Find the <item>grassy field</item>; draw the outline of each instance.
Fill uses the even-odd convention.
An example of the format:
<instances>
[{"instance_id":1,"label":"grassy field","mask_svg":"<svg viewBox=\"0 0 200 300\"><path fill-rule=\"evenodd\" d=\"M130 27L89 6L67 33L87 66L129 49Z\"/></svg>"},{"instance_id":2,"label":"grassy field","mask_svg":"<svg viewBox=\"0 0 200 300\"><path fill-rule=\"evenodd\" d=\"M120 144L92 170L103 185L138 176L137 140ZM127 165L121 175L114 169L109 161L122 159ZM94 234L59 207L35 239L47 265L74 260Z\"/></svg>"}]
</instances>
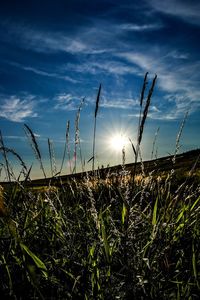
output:
<instances>
[{"instance_id":1,"label":"grassy field","mask_svg":"<svg viewBox=\"0 0 200 300\"><path fill-rule=\"evenodd\" d=\"M146 83L145 78L141 95L141 111L137 144L134 148L135 164L99 170L68 177L55 176L50 180L29 182L29 169L23 170L26 174L24 179L1 185L0 194L0 294L2 299L142 299L199 299L200 289L200 192L199 165L199 150L180 155L175 154L169 157L144 163L139 163L140 143L154 85L150 88L145 105L143 100ZM39 149L28 128L36 155L42 165ZM9 170L6 154L10 151L3 144L2 149L5 160L5 169ZM95 120L98 112L100 92L99 88L95 113ZM95 142L93 148L95 154Z\"/></svg>"}]
</instances>

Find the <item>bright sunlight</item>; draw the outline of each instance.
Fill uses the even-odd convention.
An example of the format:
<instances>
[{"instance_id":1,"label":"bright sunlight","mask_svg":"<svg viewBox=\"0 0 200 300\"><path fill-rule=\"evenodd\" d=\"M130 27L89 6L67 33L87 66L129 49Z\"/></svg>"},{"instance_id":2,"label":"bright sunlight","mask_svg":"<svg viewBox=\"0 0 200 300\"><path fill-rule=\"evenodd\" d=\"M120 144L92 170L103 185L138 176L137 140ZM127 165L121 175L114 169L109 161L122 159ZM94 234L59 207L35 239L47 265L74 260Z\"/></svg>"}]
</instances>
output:
<instances>
[{"instance_id":1,"label":"bright sunlight","mask_svg":"<svg viewBox=\"0 0 200 300\"><path fill-rule=\"evenodd\" d=\"M113 150L118 151L116 152L122 151L123 147L125 147L126 146L128 142L128 138L124 135L120 134L115 134L117 135L113 135L110 139L109 142L110 146Z\"/></svg>"}]
</instances>

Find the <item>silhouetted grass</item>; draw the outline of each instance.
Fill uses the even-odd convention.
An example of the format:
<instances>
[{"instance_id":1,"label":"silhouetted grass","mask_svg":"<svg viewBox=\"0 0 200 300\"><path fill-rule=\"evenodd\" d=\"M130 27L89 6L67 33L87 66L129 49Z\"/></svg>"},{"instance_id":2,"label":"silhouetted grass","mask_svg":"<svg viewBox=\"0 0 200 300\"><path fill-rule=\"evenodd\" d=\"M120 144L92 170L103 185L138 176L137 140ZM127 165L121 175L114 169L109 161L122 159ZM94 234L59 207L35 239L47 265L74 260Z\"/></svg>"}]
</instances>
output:
<instances>
[{"instance_id":1,"label":"silhouetted grass","mask_svg":"<svg viewBox=\"0 0 200 300\"><path fill-rule=\"evenodd\" d=\"M174 169L173 156L169 157L170 161L163 162L166 166L164 174L156 169L148 168L148 164L143 164L144 171L139 173L136 164L128 168L124 163L121 170L113 169L106 169L97 176L93 172L84 174L81 178L71 176L63 185L61 177L59 186L50 185L39 187L32 187L28 181L30 170L24 168L27 176L24 181L17 180L6 188L0 187L0 290L2 299L163 299L199 299L200 287L200 190L198 170L195 174L195 163L191 167L191 173ZM138 145L132 145L135 156L139 156L140 144L155 82L155 77L147 97L146 103L140 118L138 133ZM42 163L39 147L31 130L26 126L37 158ZM53 157L51 145L49 140L49 150L53 176ZM142 108L147 77L146 75L143 87L141 106ZM66 136L66 144L69 148L69 121ZM79 129L77 120L77 133L75 143L79 143ZM96 122L99 100L96 104L95 117ZM156 163L159 169L159 160L155 160L152 164ZM94 171L94 148L92 172ZM6 152L6 148L3 144L2 151ZM68 147L68 156L70 152Z\"/></svg>"}]
</instances>

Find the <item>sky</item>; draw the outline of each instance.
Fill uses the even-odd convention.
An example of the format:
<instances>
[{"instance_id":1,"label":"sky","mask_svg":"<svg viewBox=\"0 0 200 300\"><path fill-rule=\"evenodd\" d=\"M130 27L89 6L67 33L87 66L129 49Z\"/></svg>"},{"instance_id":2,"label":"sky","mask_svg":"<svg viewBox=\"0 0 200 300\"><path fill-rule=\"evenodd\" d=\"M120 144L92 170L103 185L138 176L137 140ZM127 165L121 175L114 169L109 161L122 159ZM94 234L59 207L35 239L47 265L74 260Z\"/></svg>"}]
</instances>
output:
<instances>
[{"instance_id":1,"label":"sky","mask_svg":"<svg viewBox=\"0 0 200 300\"><path fill-rule=\"evenodd\" d=\"M28 125L34 133L40 149L47 175L51 174L47 140L50 139L54 154L55 166L60 170L66 139L66 124L70 120L70 161L66 155L62 174L69 174L74 165L74 148L75 122L78 109L83 98L85 99L81 109L79 127L81 154L85 169L91 169L91 162L87 162L92 156L92 148L95 104L99 85L102 84L97 120L95 158L95 166L121 164L122 154L111 145L111 139L117 135L122 135L136 143L140 96L144 75L148 71L148 89L156 73L158 77L152 99L141 147L143 160L152 158L152 150L155 134L159 128L153 155L160 157L174 153L178 133L185 114L189 112L180 140L180 152L195 149L200 147L200 4L199 0L170 0L166 1L154 0L142 0L138 1L128 0L56 0L30 1L2 0L0 12L0 126L5 146L15 150L23 159L29 167L33 164L31 178L43 177L24 129L24 124ZM130 143L125 143L126 163L132 162L135 158ZM20 165L16 157L9 155L9 159L15 173L19 172ZM77 154L77 171L81 170L79 148ZM2 155L0 168L4 163ZM1 181L4 176L2 170Z\"/></svg>"}]
</instances>

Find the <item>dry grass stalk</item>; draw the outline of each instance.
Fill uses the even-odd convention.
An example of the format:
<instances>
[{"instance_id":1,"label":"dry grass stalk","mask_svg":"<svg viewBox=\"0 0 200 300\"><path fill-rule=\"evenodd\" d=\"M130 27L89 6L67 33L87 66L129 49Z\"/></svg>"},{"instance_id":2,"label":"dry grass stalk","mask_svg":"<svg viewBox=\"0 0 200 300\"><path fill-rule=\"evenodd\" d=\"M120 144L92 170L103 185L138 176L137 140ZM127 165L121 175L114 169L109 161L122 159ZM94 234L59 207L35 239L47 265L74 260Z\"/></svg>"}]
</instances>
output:
<instances>
[{"instance_id":1,"label":"dry grass stalk","mask_svg":"<svg viewBox=\"0 0 200 300\"><path fill-rule=\"evenodd\" d=\"M42 160L41 154L39 148L38 144L36 140L36 138L34 134L28 125L24 124L24 126L25 132L27 136L30 141L31 146L35 154L37 160L39 161L41 170L42 170L44 176L46 179L46 176L43 165Z\"/></svg>"},{"instance_id":2,"label":"dry grass stalk","mask_svg":"<svg viewBox=\"0 0 200 300\"><path fill-rule=\"evenodd\" d=\"M140 107L144 106L143 105L144 96L146 88L147 83L148 84L147 80L148 72L146 72L143 83L142 91L141 92L140 103Z\"/></svg>"},{"instance_id":3,"label":"dry grass stalk","mask_svg":"<svg viewBox=\"0 0 200 300\"><path fill-rule=\"evenodd\" d=\"M4 197L3 193L4 195L4 190L2 186L0 184L0 217L2 217L6 216L7 212L7 211L4 204Z\"/></svg>"},{"instance_id":4,"label":"dry grass stalk","mask_svg":"<svg viewBox=\"0 0 200 300\"><path fill-rule=\"evenodd\" d=\"M72 173L71 159L70 150L70 123L69 119L67 123L66 134L66 141L67 149L69 164L70 169L70 173Z\"/></svg>"},{"instance_id":5,"label":"dry grass stalk","mask_svg":"<svg viewBox=\"0 0 200 300\"><path fill-rule=\"evenodd\" d=\"M51 173L52 177L56 175L57 173L56 163L55 154L54 148L53 146L53 142L49 139L48 138L48 143L49 155L50 159ZM60 172L59 173L60 175Z\"/></svg>"},{"instance_id":6,"label":"dry grass stalk","mask_svg":"<svg viewBox=\"0 0 200 300\"><path fill-rule=\"evenodd\" d=\"M158 134L159 133L160 127L158 127L155 134L153 142L152 150L151 157L151 161L153 158L155 147L156 142ZM155 156L157 157L157 153Z\"/></svg>"},{"instance_id":7,"label":"dry grass stalk","mask_svg":"<svg viewBox=\"0 0 200 300\"><path fill-rule=\"evenodd\" d=\"M10 171L9 168L9 164L6 152L5 150L3 138L1 130L0 131L0 144L2 148L3 155L5 162L6 166L5 169L7 177L7 180L10 181L11 181Z\"/></svg>"},{"instance_id":8,"label":"dry grass stalk","mask_svg":"<svg viewBox=\"0 0 200 300\"><path fill-rule=\"evenodd\" d=\"M84 97L81 101L81 102L78 109L75 121L75 138L74 155L74 171L76 174L77 160L77 146L79 146L80 156L82 169L83 169L82 152L81 153L80 138L80 133L79 126L80 118L80 114L83 104L85 100L85 98Z\"/></svg>"},{"instance_id":9,"label":"dry grass stalk","mask_svg":"<svg viewBox=\"0 0 200 300\"><path fill-rule=\"evenodd\" d=\"M27 172L27 168L26 165L19 154L17 153L12 149L6 147L2 148L4 147L0 147L0 151L2 151L6 153L10 153L17 157L21 164L24 170Z\"/></svg>"},{"instance_id":10,"label":"dry grass stalk","mask_svg":"<svg viewBox=\"0 0 200 300\"><path fill-rule=\"evenodd\" d=\"M140 130L141 121L142 115L142 111L144 98L147 84L148 84L147 78L148 74L148 72L145 73L147 74L145 74L142 88L141 92L140 101L140 110L139 114L138 127L137 142L139 140ZM133 153L135 153L135 159L137 155L137 150ZM133 149L134 151L134 148Z\"/></svg>"},{"instance_id":11,"label":"dry grass stalk","mask_svg":"<svg viewBox=\"0 0 200 300\"><path fill-rule=\"evenodd\" d=\"M131 142L132 149L134 153L135 157L136 155L136 150L133 143L131 139L129 137L130 144Z\"/></svg>"},{"instance_id":12,"label":"dry grass stalk","mask_svg":"<svg viewBox=\"0 0 200 300\"><path fill-rule=\"evenodd\" d=\"M84 162L82 156L81 144L80 137L80 128L79 130L78 142L79 150L80 158L82 170L83 173L84 171ZM83 98L80 104L78 112L79 116L79 120L80 122L80 113L85 100L85 98ZM79 127L79 122L78 124Z\"/></svg>"},{"instance_id":13,"label":"dry grass stalk","mask_svg":"<svg viewBox=\"0 0 200 300\"><path fill-rule=\"evenodd\" d=\"M188 110L185 114L185 115L181 124L180 127L178 134L177 133L176 143L174 155L172 161L174 164L176 160L176 154L177 156L180 146L180 140L183 130L183 129L185 125L186 119L187 121L188 113L189 113Z\"/></svg>"},{"instance_id":14,"label":"dry grass stalk","mask_svg":"<svg viewBox=\"0 0 200 300\"><path fill-rule=\"evenodd\" d=\"M122 167L124 168L125 167L126 159L125 147L123 147L122 150Z\"/></svg>"},{"instance_id":15,"label":"dry grass stalk","mask_svg":"<svg viewBox=\"0 0 200 300\"><path fill-rule=\"evenodd\" d=\"M136 171L136 165L138 160L138 156L140 147L140 144L142 139L145 122L147 117L150 104L151 98L155 85L157 77L157 75L155 75L154 79L153 79L151 87L149 91L144 109L142 115L142 108L144 96L145 91L147 83L147 77L148 73L146 73L144 79L143 86L141 94L140 103L140 113L139 118L138 133L136 150L133 146L133 150L135 155L135 161L133 171L132 170L133 181L134 183L134 179Z\"/></svg>"},{"instance_id":16,"label":"dry grass stalk","mask_svg":"<svg viewBox=\"0 0 200 300\"><path fill-rule=\"evenodd\" d=\"M50 139L48 137L48 144L49 156L50 160L51 174L53 178L53 167L52 158L51 143Z\"/></svg>"},{"instance_id":17,"label":"dry grass stalk","mask_svg":"<svg viewBox=\"0 0 200 300\"><path fill-rule=\"evenodd\" d=\"M68 119L66 129L66 138L64 150L62 160L60 169L59 174L61 174L64 164L65 156L66 156L66 152L67 152L69 163L70 170L70 174L72 174L71 158L70 153L70 134L69 136L70 128L70 122Z\"/></svg>"},{"instance_id":18,"label":"dry grass stalk","mask_svg":"<svg viewBox=\"0 0 200 300\"><path fill-rule=\"evenodd\" d=\"M155 75L155 76L152 83L151 87L148 94L146 104L144 109L142 118L139 129L138 144L140 145L142 138L145 122L147 117L150 104L151 98L153 92L157 77L157 75Z\"/></svg>"},{"instance_id":19,"label":"dry grass stalk","mask_svg":"<svg viewBox=\"0 0 200 300\"><path fill-rule=\"evenodd\" d=\"M99 106L99 103L101 91L102 85L100 84L98 91L97 97L96 100L95 114L94 117L95 115L94 126L93 142L93 149L92 164L92 170L94 173L95 159L95 149L96 133L96 123Z\"/></svg>"}]
</instances>

